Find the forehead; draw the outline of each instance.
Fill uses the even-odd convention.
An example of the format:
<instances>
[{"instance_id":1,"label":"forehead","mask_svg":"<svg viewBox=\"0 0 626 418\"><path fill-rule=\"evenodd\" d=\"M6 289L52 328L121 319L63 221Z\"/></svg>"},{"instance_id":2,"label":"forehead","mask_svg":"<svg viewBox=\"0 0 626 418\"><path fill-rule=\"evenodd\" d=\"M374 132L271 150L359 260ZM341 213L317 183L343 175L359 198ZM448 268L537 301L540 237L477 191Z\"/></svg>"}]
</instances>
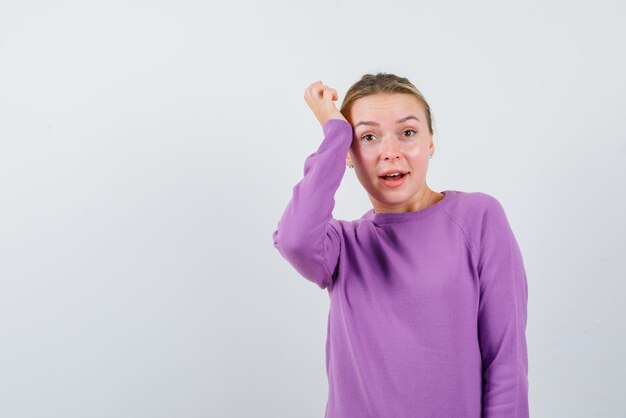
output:
<instances>
[{"instance_id":1,"label":"forehead","mask_svg":"<svg viewBox=\"0 0 626 418\"><path fill-rule=\"evenodd\" d=\"M409 115L414 115L418 117L421 123L425 123L425 112L422 105L417 98L412 95L404 93L378 93L373 95L369 95L358 99L353 103L351 110L351 118L354 124L364 120L377 122L381 124L395 124L396 120Z\"/></svg>"}]
</instances>

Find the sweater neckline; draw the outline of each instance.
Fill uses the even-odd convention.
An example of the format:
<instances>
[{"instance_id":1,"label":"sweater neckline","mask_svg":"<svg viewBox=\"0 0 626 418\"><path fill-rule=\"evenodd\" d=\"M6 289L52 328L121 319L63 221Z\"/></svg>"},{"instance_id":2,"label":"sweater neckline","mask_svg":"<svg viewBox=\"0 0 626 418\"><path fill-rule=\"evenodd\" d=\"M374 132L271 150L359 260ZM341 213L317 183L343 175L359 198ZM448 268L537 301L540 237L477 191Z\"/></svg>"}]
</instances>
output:
<instances>
[{"instance_id":1,"label":"sweater neckline","mask_svg":"<svg viewBox=\"0 0 626 418\"><path fill-rule=\"evenodd\" d=\"M363 218L369 220L378 225L386 224L401 223L422 220L439 211L449 205L456 195L456 191L452 190L445 190L440 192L445 195L441 200L430 206L421 210L405 212L395 212L375 213L373 208L366 212Z\"/></svg>"}]
</instances>

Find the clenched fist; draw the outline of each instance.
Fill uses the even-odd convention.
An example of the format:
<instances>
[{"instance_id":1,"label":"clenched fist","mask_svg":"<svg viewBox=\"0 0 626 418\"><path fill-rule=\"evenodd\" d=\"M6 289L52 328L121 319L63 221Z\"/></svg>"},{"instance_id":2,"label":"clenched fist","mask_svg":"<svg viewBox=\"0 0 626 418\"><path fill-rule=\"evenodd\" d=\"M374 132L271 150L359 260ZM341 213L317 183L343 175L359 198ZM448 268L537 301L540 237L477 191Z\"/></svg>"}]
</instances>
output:
<instances>
[{"instance_id":1,"label":"clenched fist","mask_svg":"<svg viewBox=\"0 0 626 418\"><path fill-rule=\"evenodd\" d=\"M322 126L330 119L342 119L347 121L346 119L337 108L334 103L338 98L337 92L335 89L325 85L323 85L321 80L313 83L305 90L304 98L306 102L311 109Z\"/></svg>"}]
</instances>

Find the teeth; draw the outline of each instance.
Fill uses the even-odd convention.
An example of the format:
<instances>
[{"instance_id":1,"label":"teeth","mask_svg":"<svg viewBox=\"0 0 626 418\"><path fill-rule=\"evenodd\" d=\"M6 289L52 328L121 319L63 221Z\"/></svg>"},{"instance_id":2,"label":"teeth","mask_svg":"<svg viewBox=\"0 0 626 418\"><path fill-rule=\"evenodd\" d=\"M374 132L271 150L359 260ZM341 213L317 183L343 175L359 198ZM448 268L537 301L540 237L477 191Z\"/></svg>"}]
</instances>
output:
<instances>
[{"instance_id":1,"label":"teeth","mask_svg":"<svg viewBox=\"0 0 626 418\"><path fill-rule=\"evenodd\" d=\"M384 176L386 177L391 177L400 176L400 174L398 171L397 173L394 173L390 174Z\"/></svg>"}]
</instances>

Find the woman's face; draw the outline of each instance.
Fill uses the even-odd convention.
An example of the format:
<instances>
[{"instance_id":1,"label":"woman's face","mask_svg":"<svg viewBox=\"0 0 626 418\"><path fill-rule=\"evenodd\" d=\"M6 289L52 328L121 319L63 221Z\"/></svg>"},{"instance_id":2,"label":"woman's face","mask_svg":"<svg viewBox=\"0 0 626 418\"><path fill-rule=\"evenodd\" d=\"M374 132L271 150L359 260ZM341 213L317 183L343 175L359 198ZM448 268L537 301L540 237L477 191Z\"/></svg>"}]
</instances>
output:
<instances>
[{"instance_id":1,"label":"woman's face","mask_svg":"<svg viewBox=\"0 0 626 418\"><path fill-rule=\"evenodd\" d=\"M401 93L380 93L360 98L353 103L350 114L350 122L353 126L354 136L346 161L348 165L353 164L357 177L367 192L376 212L405 211L417 210L426 195L430 190L426 184L426 176L429 160L429 154L434 155L433 139L428 128L425 111L419 101L412 95ZM385 180L380 176L390 171L408 173L398 180Z\"/></svg>"}]
</instances>

